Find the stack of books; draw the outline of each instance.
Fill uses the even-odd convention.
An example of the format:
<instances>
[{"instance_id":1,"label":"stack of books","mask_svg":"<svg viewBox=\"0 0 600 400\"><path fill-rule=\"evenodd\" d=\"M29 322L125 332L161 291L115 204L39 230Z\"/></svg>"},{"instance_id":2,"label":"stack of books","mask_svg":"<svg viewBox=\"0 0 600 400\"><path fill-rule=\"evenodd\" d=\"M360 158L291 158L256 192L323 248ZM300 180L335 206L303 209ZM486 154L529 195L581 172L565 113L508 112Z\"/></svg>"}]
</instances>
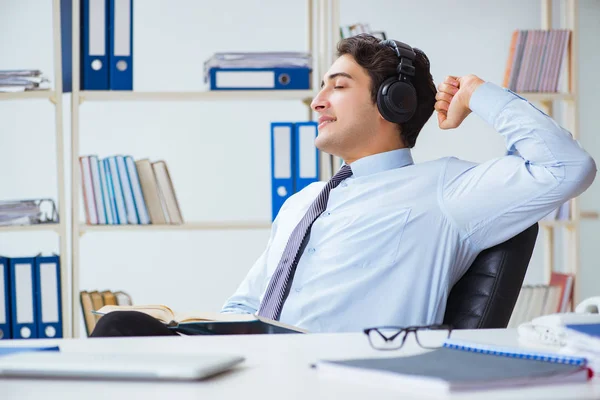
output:
<instances>
[{"instance_id":1,"label":"stack of books","mask_svg":"<svg viewBox=\"0 0 600 400\"><path fill-rule=\"evenodd\" d=\"M130 295L123 291L114 291L106 290L102 291L94 290L85 291L80 291L80 301L86 329L88 336L91 334L100 316L92 313L106 305L132 306L132 299Z\"/></svg>"},{"instance_id":2,"label":"stack of books","mask_svg":"<svg viewBox=\"0 0 600 400\"><path fill-rule=\"evenodd\" d=\"M505 73L503 86L511 90L519 92L558 92L561 73L564 68L566 55L569 44L570 36L570 30L519 30L513 32Z\"/></svg>"},{"instance_id":3,"label":"stack of books","mask_svg":"<svg viewBox=\"0 0 600 400\"><path fill-rule=\"evenodd\" d=\"M38 70L0 70L0 92L21 92L35 90L49 90L50 88L49 80L43 76L42 72Z\"/></svg>"},{"instance_id":4,"label":"stack of books","mask_svg":"<svg viewBox=\"0 0 600 400\"><path fill-rule=\"evenodd\" d=\"M549 284L529 285L524 285L521 290L509 321L508 328L516 328L523 323L529 322L535 318L545 315L557 313L564 313L568 311L571 305L573 298L573 286L574 276L571 274L565 274L556 272L552 272Z\"/></svg>"},{"instance_id":5,"label":"stack of books","mask_svg":"<svg viewBox=\"0 0 600 400\"><path fill-rule=\"evenodd\" d=\"M134 162L133 156L112 156L101 160L96 155L80 156L83 195L87 224L93 225L142 224L183 224L183 219L172 181L165 161L152 162L146 158Z\"/></svg>"}]
</instances>

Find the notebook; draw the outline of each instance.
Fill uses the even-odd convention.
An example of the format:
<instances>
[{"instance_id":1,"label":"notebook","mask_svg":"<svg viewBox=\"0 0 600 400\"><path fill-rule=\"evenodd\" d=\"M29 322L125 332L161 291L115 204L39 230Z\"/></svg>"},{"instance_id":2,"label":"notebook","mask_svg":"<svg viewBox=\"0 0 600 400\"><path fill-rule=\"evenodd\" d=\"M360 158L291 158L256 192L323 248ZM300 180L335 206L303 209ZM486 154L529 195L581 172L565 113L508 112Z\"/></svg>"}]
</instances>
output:
<instances>
[{"instance_id":1,"label":"notebook","mask_svg":"<svg viewBox=\"0 0 600 400\"><path fill-rule=\"evenodd\" d=\"M24 352L49 351L58 351L60 350L58 346L40 347L20 347L22 346L16 347L0 347L0 356L4 356L6 355Z\"/></svg>"},{"instance_id":2,"label":"notebook","mask_svg":"<svg viewBox=\"0 0 600 400\"><path fill-rule=\"evenodd\" d=\"M591 341L596 341L596 343L600 343L600 324L567 324L566 327L568 329L568 333L578 336L582 336Z\"/></svg>"},{"instance_id":3,"label":"notebook","mask_svg":"<svg viewBox=\"0 0 600 400\"><path fill-rule=\"evenodd\" d=\"M181 354L143 354L139 353L125 354L89 353L30 352L13 354L0 357L0 377L74 378L83 379L154 380L173 380L178 381L201 380L225 371L244 361L242 356L212 354L203 355Z\"/></svg>"},{"instance_id":4,"label":"notebook","mask_svg":"<svg viewBox=\"0 0 600 400\"><path fill-rule=\"evenodd\" d=\"M580 357L550 353L545 353L452 340L448 340L442 348L413 356L403 357L338 360L322 360L316 363L319 373L326 376L392 388L405 392L422 393L425 389L428 393L439 394L449 394L455 392L521 386L542 385L558 383L583 382L591 378L591 372L587 367L587 359Z\"/></svg>"},{"instance_id":5,"label":"notebook","mask_svg":"<svg viewBox=\"0 0 600 400\"><path fill-rule=\"evenodd\" d=\"M594 372L596 377L600 377L600 324L566 324L566 346L560 350L566 354L574 354L588 359L589 366Z\"/></svg>"}]
</instances>

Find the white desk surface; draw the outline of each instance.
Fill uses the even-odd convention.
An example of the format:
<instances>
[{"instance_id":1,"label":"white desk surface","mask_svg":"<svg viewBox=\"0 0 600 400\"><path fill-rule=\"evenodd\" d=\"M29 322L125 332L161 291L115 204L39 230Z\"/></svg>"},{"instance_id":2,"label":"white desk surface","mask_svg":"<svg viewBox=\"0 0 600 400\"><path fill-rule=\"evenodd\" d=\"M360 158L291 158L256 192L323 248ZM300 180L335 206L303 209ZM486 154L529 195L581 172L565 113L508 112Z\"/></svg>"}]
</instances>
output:
<instances>
[{"instance_id":1,"label":"white desk surface","mask_svg":"<svg viewBox=\"0 0 600 400\"><path fill-rule=\"evenodd\" d=\"M185 400L190 399L259 399L263 400L320 399L376 400L410 398L402 393L371 386L365 383L337 380L321 376L309 365L319 359L338 359L358 357L386 357L415 354L422 351L414 341L414 335L399 351L378 351L371 348L365 335L361 333L343 334L206 336L182 337L81 339L8 341L0 342L1 346L30 346L59 345L62 352L158 352L191 354L218 353L238 354L245 357L246 361L228 372L204 381L188 383L166 382L5 379L0 379L0 399L66 399L86 400L127 398L136 400L167 399ZM456 394L450 398L473 399L600 399L600 379L596 378L588 383ZM516 330L466 330L452 332L454 338L511 346L519 346Z\"/></svg>"}]
</instances>

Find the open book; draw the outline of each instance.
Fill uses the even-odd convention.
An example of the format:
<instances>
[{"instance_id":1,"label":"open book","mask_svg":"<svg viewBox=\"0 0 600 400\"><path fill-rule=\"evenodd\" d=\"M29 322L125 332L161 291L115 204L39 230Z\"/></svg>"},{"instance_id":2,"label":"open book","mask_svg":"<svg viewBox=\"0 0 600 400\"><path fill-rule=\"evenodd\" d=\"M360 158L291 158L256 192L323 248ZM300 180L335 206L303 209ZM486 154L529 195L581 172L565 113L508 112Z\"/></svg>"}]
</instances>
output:
<instances>
[{"instance_id":1,"label":"open book","mask_svg":"<svg viewBox=\"0 0 600 400\"><path fill-rule=\"evenodd\" d=\"M171 329L183 334L195 335L202 334L252 334L275 333L308 333L303 329L259 316L254 314L235 314L229 313L195 312L178 313L164 305L149 305L127 306L107 305L92 313L104 316L110 312L127 311L135 311L144 313L153 317L165 324Z\"/></svg>"}]
</instances>

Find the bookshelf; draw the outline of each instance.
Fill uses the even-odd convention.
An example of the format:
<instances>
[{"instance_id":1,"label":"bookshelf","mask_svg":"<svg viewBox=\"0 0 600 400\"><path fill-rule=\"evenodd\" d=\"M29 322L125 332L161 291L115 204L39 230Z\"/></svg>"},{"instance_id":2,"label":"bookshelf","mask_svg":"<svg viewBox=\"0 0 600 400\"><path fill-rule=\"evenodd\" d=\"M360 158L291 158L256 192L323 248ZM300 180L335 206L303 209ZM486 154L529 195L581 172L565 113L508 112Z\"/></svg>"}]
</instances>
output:
<instances>
[{"instance_id":1,"label":"bookshelf","mask_svg":"<svg viewBox=\"0 0 600 400\"><path fill-rule=\"evenodd\" d=\"M307 119L312 120L313 115L310 104L316 94L316 90L284 90L210 91L92 91L80 90L80 18L80 7L79 0L73 0L72 7L73 22L72 41L73 85L71 107L71 143L72 153L70 162L71 172L71 244L72 248L71 269L71 336L79 337L81 313L79 301L80 284L80 272L83 267L80 262L80 241L85 235L87 240L92 240L95 233L126 233L130 234L160 232L184 232L199 231L271 229L271 220L259 221L237 220L229 221L192 221L179 225L89 225L80 220L81 209L80 200L82 189L79 163L80 151L80 136L86 133L80 131L80 107L88 102L214 102L241 101L255 102L264 101L277 101L300 102L307 107ZM320 58L332 54L329 48L321 48L328 45L327 39L331 8L320 0L305 0L307 16L306 37L306 50L313 55L313 67L311 81L311 88L317 88L322 74L321 68L327 66L330 59L324 62Z\"/></svg>"},{"instance_id":2,"label":"bookshelf","mask_svg":"<svg viewBox=\"0 0 600 400\"><path fill-rule=\"evenodd\" d=\"M557 3L554 9L552 0L541 0L541 30L558 29L567 29L571 31L571 36L567 51L567 58L564 72L562 92L556 93L518 93L523 97L534 103L547 114L552 117L557 117L556 112L561 113L558 118L562 126L571 132L575 139L579 139L578 90L578 72L577 63L579 59L578 49L579 43L578 0L568 0ZM582 301L579 290L579 283L583 276L579 273L580 261L580 224L583 219L598 219L598 213L580 210L580 198L573 198L570 204L570 219L565 221L540 221L541 235L544 246L544 279L546 283L550 281L551 272L561 272L574 274L573 299L573 306ZM560 263L556 260L555 251L559 245L563 246L564 268L558 271L557 267ZM554 18L553 11L558 11L558 18ZM558 26L553 26L555 21L559 20Z\"/></svg>"},{"instance_id":3,"label":"bookshelf","mask_svg":"<svg viewBox=\"0 0 600 400\"><path fill-rule=\"evenodd\" d=\"M579 45L578 0L568 0L558 4L558 11L560 16L562 28L571 30L571 36L567 51L566 79L567 93L526 93L522 96L537 103L543 111L551 117L555 117L555 108L563 107L564 111L562 125L571 132L575 139L579 139L578 98L578 73L577 62L579 58L578 51ZM575 305L581 300L579 292L579 280L583 277L579 274L580 254L580 223L583 218L595 218L589 213L581 213L579 198L573 198L571 202L570 213L571 219L567 221L552 221L540 223L544 244L544 274L545 282L549 282L551 273L557 270L557 261L555 257L555 249L559 243L556 239L558 231L561 231L565 265L564 272L570 273L574 275L573 297ZM553 26L553 4L551 0L541 0L541 29L547 30L557 28Z\"/></svg>"},{"instance_id":4,"label":"bookshelf","mask_svg":"<svg viewBox=\"0 0 600 400\"><path fill-rule=\"evenodd\" d=\"M68 284L69 280L67 256L68 252L68 226L67 222L64 161L66 160L63 136L63 110L61 40L60 0L52 0L52 33L54 74L52 78L54 86L53 90L30 91L13 93L0 93L0 101L17 101L48 100L54 107L54 130L56 150L57 208L59 219L58 223L21 226L0 226L0 233L22 233L44 231L52 231L56 233L59 241L61 295L62 305L61 313L63 324L63 336L68 337L71 328L69 314L69 293ZM32 253L36 253L37 249L32 249Z\"/></svg>"}]
</instances>

